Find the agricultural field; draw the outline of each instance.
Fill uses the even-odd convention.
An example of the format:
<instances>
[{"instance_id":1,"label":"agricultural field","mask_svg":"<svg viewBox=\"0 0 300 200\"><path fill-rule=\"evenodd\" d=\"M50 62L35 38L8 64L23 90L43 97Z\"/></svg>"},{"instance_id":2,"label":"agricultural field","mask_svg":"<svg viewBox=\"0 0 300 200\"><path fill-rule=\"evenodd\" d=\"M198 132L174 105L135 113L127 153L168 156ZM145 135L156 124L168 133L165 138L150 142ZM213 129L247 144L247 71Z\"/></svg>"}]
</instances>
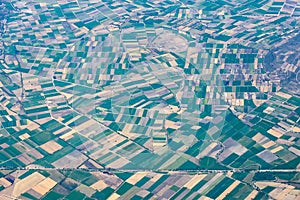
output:
<instances>
[{"instance_id":1,"label":"agricultural field","mask_svg":"<svg viewBox=\"0 0 300 200\"><path fill-rule=\"evenodd\" d=\"M0 199L152 199L278 199L295 200L300 198L300 97L299 93L300 69L299 53L300 5L299 0L198 0L194 1L178 0L153 1L149 0L55 0L51 1L41 0L0 0Z\"/></svg>"},{"instance_id":2,"label":"agricultural field","mask_svg":"<svg viewBox=\"0 0 300 200\"><path fill-rule=\"evenodd\" d=\"M52 199L119 199L186 199L235 199L239 198L246 199L266 199L281 197L277 199L297 199L299 192L299 174L295 173L283 172L272 173L268 172L249 172L196 173L172 172L147 172L143 171L135 172L125 172L89 171L86 169L62 170L4 170L1 174L0 183L2 184L1 191L1 199L9 199L10 195L17 196L22 199L41 199L45 200ZM275 178L279 181L274 182Z\"/></svg>"}]
</instances>

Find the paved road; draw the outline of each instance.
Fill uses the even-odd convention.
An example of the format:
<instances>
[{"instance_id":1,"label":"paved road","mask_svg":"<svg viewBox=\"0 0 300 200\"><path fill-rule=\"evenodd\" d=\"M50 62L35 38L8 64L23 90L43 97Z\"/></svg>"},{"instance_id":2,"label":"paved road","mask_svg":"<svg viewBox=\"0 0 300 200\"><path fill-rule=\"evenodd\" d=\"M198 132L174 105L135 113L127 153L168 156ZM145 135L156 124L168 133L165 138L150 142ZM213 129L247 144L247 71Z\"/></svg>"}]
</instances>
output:
<instances>
[{"instance_id":1,"label":"paved road","mask_svg":"<svg viewBox=\"0 0 300 200\"><path fill-rule=\"evenodd\" d=\"M253 172L293 172L300 173L300 169L239 169L219 170L215 170L211 169L207 170L158 170L135 169L111 169L99 168L95 169L91 168L49 168L38 166L29 166L27 167L21 168L17 168L1 167L0 170L31 170L29 169L38 170L44 170L48 171L57 170L66 170L64 171L73 170L82 170L92 172L104 172L108 173L113 172L147 172L168 173L175 173L173 174L179 173L177 174L184 173L217 173L238 172L248 172L246 173Z\"/></svg>"}]
</instances>

